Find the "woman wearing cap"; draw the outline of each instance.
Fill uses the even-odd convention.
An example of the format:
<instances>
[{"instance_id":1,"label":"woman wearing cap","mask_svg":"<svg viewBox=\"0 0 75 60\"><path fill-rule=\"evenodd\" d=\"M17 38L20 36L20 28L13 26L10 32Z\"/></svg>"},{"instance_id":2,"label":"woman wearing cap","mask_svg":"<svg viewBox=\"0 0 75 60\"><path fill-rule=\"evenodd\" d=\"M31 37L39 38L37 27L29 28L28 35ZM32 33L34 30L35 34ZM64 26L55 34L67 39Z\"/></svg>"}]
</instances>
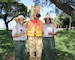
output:
<instances>
[{"instance_id":1,"label":"woman wearing cap","mask_svg":"<svg viewBox=\"0 0 75 60\"><path fill-rule=\"evenodd\" d=\"M25 28L24 23L25 17L22 15L19 15L13 19L15 20L17 24L12 30L12 35L14 42L15 55L15 60L24 60L25 48L25 40L27 39L26 32L26 26Z\"/></svg>"},{"instance_id":2,"label":"woman wearing cap","mask_svg":"<svg viewBox=\"0 0 75 60\"><path fill-rule=\"evenodd\" d=\"M55 60L55 44L54 35L56 35L57 30L55 26L51 21L51 19L49 15L48 15L44 18L45 22L45 23L43 27L43 40L44 52L44 57L45 55L44 60Z\"/></svg>"}]
</instances>

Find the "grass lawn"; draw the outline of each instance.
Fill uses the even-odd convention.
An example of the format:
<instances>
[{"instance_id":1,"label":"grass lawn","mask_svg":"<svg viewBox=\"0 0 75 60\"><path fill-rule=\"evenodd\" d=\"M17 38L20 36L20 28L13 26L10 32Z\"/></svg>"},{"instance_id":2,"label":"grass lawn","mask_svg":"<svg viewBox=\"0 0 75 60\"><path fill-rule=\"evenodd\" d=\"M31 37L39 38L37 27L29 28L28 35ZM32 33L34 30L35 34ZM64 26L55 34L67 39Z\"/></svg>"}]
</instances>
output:
<instances>
[{"instance_id":1,"label":"grass lawn","mask_svg":"<svg viewBox=\"0 0 75 60\"><path fill-rule=\"evenodd\" d=\"M57 35L55 37L56 42L55 40L56 43L56 60L75 60L75 31L73 30L66 30L62 31L59 31ZM14 46L13 41L11 34L11 31L0 30L0 60L3 60L4 57L4 60L6 59L6 55L9 54L15 55L14 54L14 49L13 44ZM29 56L27 50L28 52L28 45L26 42L27 49L26 54L26 58ZM28 42L28 41L27 40L27 42ZM27 60L28 60L28 59L27 58Z\"/></svg>"},{"instance_id":2,"label":"grass lawn","mask_svg":"<svg viewBox=\"0 0 75 60\"><path fill-rule=\"evenodd\" d=\"M57 36L55 37L56 41L56 50L57 56L57 60L75 60L75 30L66 30L62 31L59 31Z\"/></svg>"}]
</instances>

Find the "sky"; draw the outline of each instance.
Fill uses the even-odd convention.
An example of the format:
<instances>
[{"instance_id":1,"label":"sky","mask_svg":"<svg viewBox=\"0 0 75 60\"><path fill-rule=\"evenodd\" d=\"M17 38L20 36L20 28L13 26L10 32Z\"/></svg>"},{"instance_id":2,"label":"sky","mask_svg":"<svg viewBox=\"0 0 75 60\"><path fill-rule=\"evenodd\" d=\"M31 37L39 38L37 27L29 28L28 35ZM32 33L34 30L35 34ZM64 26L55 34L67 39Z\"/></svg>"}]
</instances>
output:
<instances>
[{"instance_id":1,"label":"sky","mask_svg":"<svg viewBox=\"0 0 75 60\"><path fill-rule=\"evenodd\" d=\"M55 5L53 4L48 7L42 7L40 11L41 17L40 19L43 21L44 21L43 18L45 17L46 13L50 11L54 11L55 9ZM19 2L24 4L25 6L30 7L31 5L34 6L34 4L33 0L20 0ZM0 26L1 24L0 29L0 30L3 29L1 30L5 29L5 25L3 20L0 20ZM15 21L11 21L9 24L9 29L11 29L16 25ZM51 13L50 15L51 17L55 17L56 16L55 13Z\"/></svg>"},{"instance_id":2,"label":"sky","mask_svg":"<svg viewBox=\"0 0 75 60\"><path fill-rule=\"evenodd\" d=\"M48 7L42 7L40 11L41 15L41 18L44 18L47 12L51 11L50 10L54 11L55 9L55 5L51 4L53 5L51 5ZM31 5L34 6L34 4L33 0L21 0L19 1L25 5L25 6L30 7ZM55 13L51 13L50 15L51 17L55 17Z\"/></svg>"}]
</instances>

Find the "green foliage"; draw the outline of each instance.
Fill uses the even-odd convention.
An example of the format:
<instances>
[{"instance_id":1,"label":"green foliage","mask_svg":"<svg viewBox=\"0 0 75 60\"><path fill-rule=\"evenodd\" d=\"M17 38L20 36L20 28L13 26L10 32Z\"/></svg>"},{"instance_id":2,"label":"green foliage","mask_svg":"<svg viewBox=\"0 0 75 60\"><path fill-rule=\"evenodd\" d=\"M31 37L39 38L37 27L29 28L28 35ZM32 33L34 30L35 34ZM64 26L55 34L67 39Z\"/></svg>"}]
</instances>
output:
<instances>
[{"instance_id":1,"label":"green foliage","mask_svg":"<svg viewBox=\"0 0 75 60\"><path fill-rule=\"evenodd\" d=\"M68 26L69 29L70 22L72 25L73 18L72 20L71 16L67 15L66 13L62 12L62 13L58 15L60 16L58 16L60 21L62 22L61 26L64 27Z\"/></svg>"},{"instance_id":2,"label":"green foliage","mask_svg":"<svg viewBox=\"0 0 75 60\"><path fill-rule=\"evenodd\" d=\"M27 15L27 7L22 3L17 2L19 1L13 0L4 0L0 1L0 19L3 19L5 23L7 31L8 29L8 23L13 20L13 18L19 14Z\"/></svg>"},{"instance_id":3,"label":"green foliage","mask_svg":"<svg viewBox=\"0 0 75 60\"><path fill-rule=\"evenodd\" d=\"M16 0L10 0L12 1L8 0L0 0L0 2L6 2L11 1L9 2L14 2Z\"/></svg>"},{"instance_id":4,"label":"green foliage","mask_svg":"<svg viewBox=\"0 0 75 60\"><path fill-rule=\"evenodd\" d=\"M13 53L13 42L11 37L11 33L10 32L12 31L8 31L2 30L4 31L0 31L0 60L3 60L1 59L5 57L4 56L10 53L14 54Z\"/></svg>"},{"instance_id":5,"label":"green foliage","mask_svg":"<svg viewBox=\"0 0 75 60\"><path fill-rule=\"evenodd\" d=\"M14 0L9 1L11 0L2 0L4 1L0 1L1 5L0 3L1 7L0 5L0 11L2 15L7 14L7 16L13 16L17 13L18 14L23 12L23 13L27 14L27 7L25 5ZM4 14L3 12L4 10Z\"/></svg>"},{"instance_id":6,"label":"green foliage","mask_svg":"<svg viewBox=\"0 0 75 60\"><path fill-rule=\"evenodd\" d=\"M63 21L60 21L59 17L56 17L52 19L52 22L56 24L58 26L60 26L62 22Z\"/></svg>"},{"instance_id":7,"label":"green foliage","mask_svg":"<svg viewBox=\"0 0 75 60\"><path fill-rule=\"evenodd\" d=\"M59 31L56 37L55 36L56 40L56 49L59 50L58 54L58 58L63 58L61 59L63 60L63 59L66 60L75 60L74 57L75 59L74 55L75 57L75 31L73 30L67 30L69 31L65 30L63 31ZM64 55L63 56L63 57L60 56ZM63 52L65 53L62 53ZM59 54L60 53L62 54ZM64 59L64 58L65 58L66 59Z\"/></svg>"},{"instance_id":8,"label":"green foliage","mask_svg":"<svg viewBox=\"0 0 75 60\"><path fill-rule=\"evenodd\" d=\"M75 20L73 18L72 22L72 26L74 26L75 28Z\"/></svg>"}]
</instances>

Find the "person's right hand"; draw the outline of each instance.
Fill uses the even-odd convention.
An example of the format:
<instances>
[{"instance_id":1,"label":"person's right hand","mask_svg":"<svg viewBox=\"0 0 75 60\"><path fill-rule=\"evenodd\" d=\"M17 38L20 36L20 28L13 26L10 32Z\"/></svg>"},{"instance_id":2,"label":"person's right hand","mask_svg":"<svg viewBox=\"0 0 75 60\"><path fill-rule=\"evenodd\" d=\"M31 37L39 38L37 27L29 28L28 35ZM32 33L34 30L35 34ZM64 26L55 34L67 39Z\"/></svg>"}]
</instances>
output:
<instances>
[{"instance_id":1,"label":"person's right hand","mask_svg":"<svg viewBox=\"0 0 75 60\"><path fill-rule=\"evenodd\" d=\"M53 35L53 32L48 32L48 35Z\"/></svg>"},{"instance_id":2,"label":"person's right hand","mask_svg":"<svg viewBox=\"0 0 75 60\"><path fill-rule=\"evenodd\" d=\"M21 35L24 35L26 33L23 31L22 30Z\"/></svg>"},{"instance_id":3,"label":"person's right hand","mask_svg":"<svg viewBox=\"0 0 75 60\"><path fill-rule=\"evenodd\" d=\"M21 31L20 36L24 35L26 33L23 31Z\"/></svg>"},{"instance_id":4,"label":"person's right hand","mask_svg":"<svg viewBox=\"0 0 75 60\"><path fill-rule=\"evenodd\" d=\"M25 33L21 28L20 32L21 31L19 34L19 36L21 36L25 34Z\"/></svg>"}]
</instances>

